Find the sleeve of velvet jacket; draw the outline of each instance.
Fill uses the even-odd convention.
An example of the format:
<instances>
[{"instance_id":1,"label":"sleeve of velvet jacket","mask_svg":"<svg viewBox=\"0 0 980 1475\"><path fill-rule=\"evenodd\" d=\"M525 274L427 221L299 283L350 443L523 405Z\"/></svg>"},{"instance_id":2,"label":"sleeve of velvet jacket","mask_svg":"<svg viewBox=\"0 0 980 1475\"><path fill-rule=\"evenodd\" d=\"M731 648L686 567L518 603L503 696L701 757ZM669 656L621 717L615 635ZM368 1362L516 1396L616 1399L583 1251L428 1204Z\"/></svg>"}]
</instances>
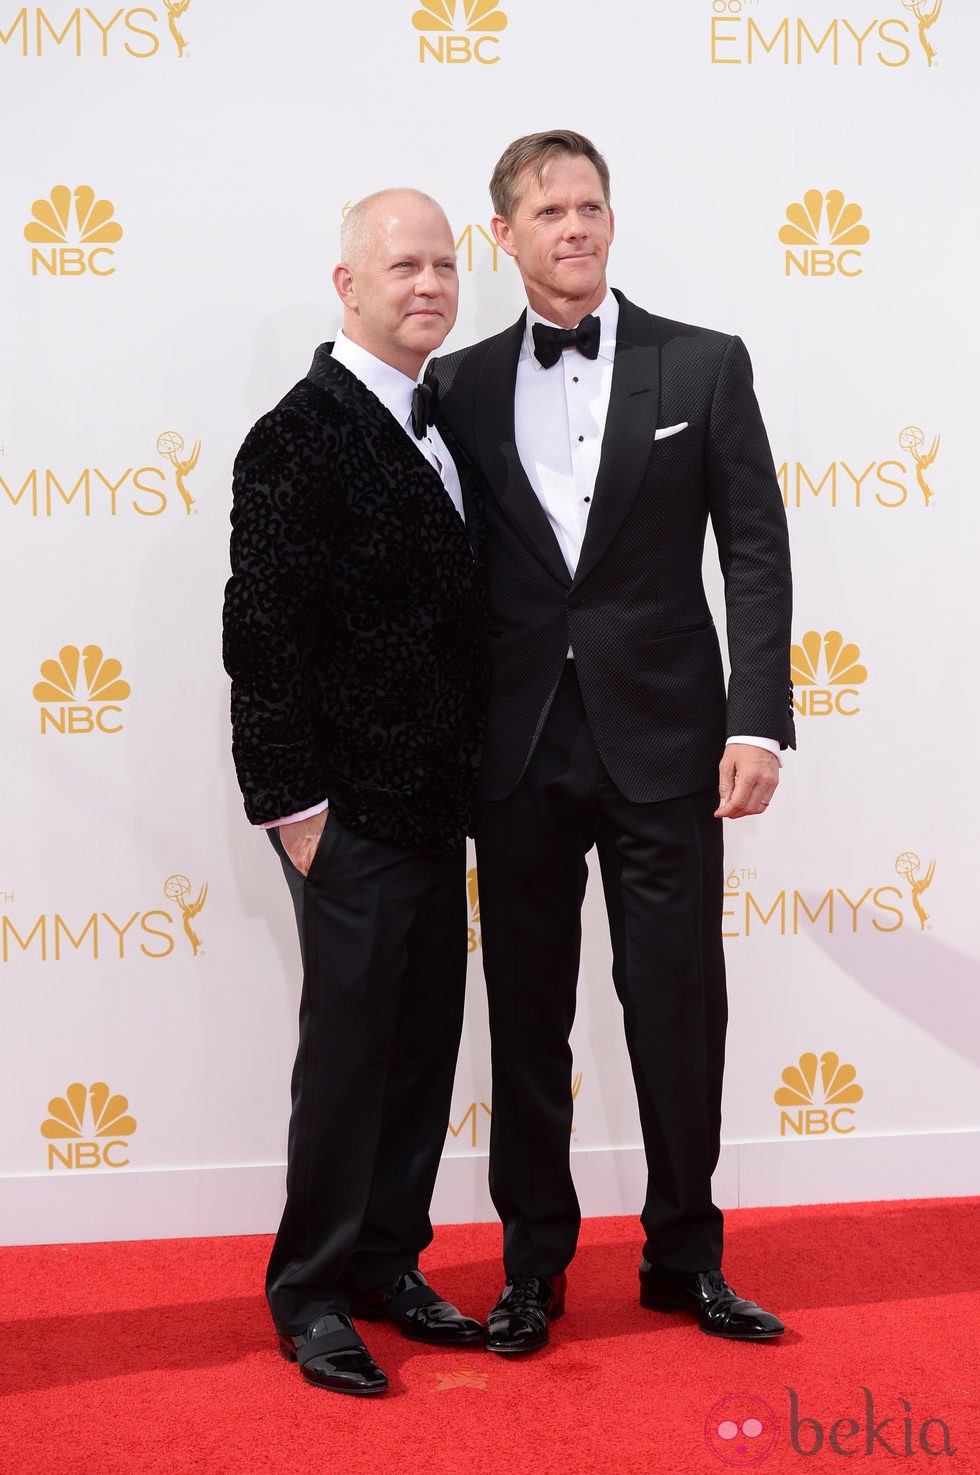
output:
<instances>
[{"instance_id":1,"label":"sleeve of velvet jacket","mask_svg":"<svg viewBox=\"0 0 980 1475\"><path fill-rule=\"evenodd\" d=\"M786 516L770 448L753 388L750 359L742 341L733 337L724 355L713 394L707 451L710 513L725 583L727 638L731 671L728 692L728 733L750 733L777 741L784 747L795 747L790 662L792 583Z\"/></svg>"},{"instance_id":2,"label":"sleeve of velvet jacket","mask_svg":"<svg viewBox=\"0 0 980 1475\"><path fill-rule=\"evenodd\" d=\"M261 823L320 804L325 798L324 759L313 713L320 702L311 699L311 683L318 679L319 663L312 661L314 620L326 618L332 466L338 447L330 426L285 402L259 421L244 443L234 465L230 579L225 590L223 621L223 661L232 681L231 704L234 761L249 821Z\"/></svg>"}]
</instances>

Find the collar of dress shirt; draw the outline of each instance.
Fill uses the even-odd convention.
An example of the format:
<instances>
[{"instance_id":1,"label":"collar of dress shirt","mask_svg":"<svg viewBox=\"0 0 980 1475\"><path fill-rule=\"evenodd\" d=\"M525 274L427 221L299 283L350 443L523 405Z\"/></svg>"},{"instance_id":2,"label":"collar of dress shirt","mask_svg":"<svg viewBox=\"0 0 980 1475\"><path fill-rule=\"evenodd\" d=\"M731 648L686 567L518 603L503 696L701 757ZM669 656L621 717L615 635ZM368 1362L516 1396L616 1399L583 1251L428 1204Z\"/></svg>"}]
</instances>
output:
<instances>
[{"instance_id":1,"label":"collar of dress shirt","mask_svg":"<svg viewBox=\"0 0 980 1475\"><path fill-rule=\"evenodd\" d=\"M340 332L332 348L332 356L358 378L361 383L374 394L404 428L410 419L412 396L417 382L381 360Z\"/></svg>"},{"instance_id":2,"label":"collar of dress shirt","mask_svg":"<svg viewBox=\"0 0 980 1475\"><path fill-rule=\"evenodd\" d=\"M600 328L599 358L614 361L615 354L620 306L618 300L611 291L607 291L606 296L593 314L599 318ZM543 369L535 356L532 329L535 322L543 323L553 327L560 327L536 312L528 305L522 351L523 355L532 359L536 369Z\"/></svg>"}]
</instances>

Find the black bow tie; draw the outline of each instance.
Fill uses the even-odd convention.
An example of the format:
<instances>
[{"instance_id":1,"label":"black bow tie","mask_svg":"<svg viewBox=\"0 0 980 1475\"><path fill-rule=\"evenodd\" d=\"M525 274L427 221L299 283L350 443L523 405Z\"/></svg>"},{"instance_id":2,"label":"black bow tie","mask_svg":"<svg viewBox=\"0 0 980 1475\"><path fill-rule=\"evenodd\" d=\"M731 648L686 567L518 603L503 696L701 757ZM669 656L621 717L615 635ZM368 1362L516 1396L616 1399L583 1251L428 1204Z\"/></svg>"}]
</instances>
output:
<instances>
[{"instance_id":1,"label":"black bow tie","mask_svg":"<svg viewBox=\"0 0 980 1475\"><path fill-rule=\"evenodd\" d=\"M532 326L535 356L546 370L558 362L563 350L568 347L575 347L587 358L594 360L598 357L600 338L600 321L593 315L587 315L575 329L561 329L536 321Z\"/></svg>"},{"instance_id":2,"label":"black bow tie","mask_svg":"<svg viewBox=\"0 0 980 1475\"><path fill-rule=\"evenodd\" d=\"M427 429L435 423L438 394L438 383L430 368L421 383L416 384L412 394L411 419L413 433L417 439L425 438Z\"/></svg>"}]
</instances>

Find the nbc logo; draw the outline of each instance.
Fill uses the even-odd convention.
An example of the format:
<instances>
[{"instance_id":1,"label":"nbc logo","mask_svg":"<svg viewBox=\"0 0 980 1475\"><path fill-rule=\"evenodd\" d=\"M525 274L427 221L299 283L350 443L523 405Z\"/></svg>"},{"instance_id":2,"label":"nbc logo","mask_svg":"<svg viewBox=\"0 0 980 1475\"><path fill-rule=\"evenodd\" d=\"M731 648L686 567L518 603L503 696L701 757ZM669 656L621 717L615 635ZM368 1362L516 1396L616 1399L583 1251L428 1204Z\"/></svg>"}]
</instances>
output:
<instances>
[{"instance_id":1,"label":"nbc logo","mask_svg":"<svg viewBox=\"0 0 980 1475\"><path fill-rule=\"evenodd\" d=\"M469 912L468 943L468 952L472 953L482 946L482 934L480 928L480 911L477 869L474 867L467 871L467 893Z\"/></svg>"},{"instance_id":2,"label":"nbc logo","mask_svg":"<svg viewBox=\"0 0 980 1475\"><path fill-rule=\"evenodd\" d=\"M24 238L32 245L32 275L37 276L40 266L52 276L80 276L88 272L104 278L116 271L111 263L114 253L109 247L122 239L122 227L113 219L114 207L108 199L96 199L95 192L87 185L79 186L72 192L66 185L56 185L48 198L37 199L31 208L32 219L24 228Z\"/></svg>"},{"instance_id":3,"label":"nbc logo","mask_svg":"<svg viewBox=\"0 0 980 1475\"><path fill-rule=\"evenodd\" d=\"M109 734L121 731L121 723L116 720L123 712L118 703L128 698L132 692L129 683L123 679L121 663L116 658L104 658L102 648L88 644L81 652L77 646L63 646L57 658L43 661L40 667L41 680L33 688L33 696L41 705L41 733L45 734L51 729L60 733L79 734L97 731Z\"/></svg>"},{"instance_id":4,"label":"nbc logo","mask_svg":"<svg viewBox=\"0 0 980 1475\"><path fill-rule=\"evenodd\" d=\"M413 15L413 26L420 32L419 61L423 63L430 58L440 63L462 63L474 60L484 64L493 64L499 61L499 42L495 33L503 31L508 24L507 17L499 8L499 0L422 0L422 7Z\"/></svg>"},{"instance_id":5,"label":"nbc logo","mask_svg":"<svg viewBox=\"0 0 980 1475\"><path fill-rule=\"evenodd\" d=\"M789 1066L782 1071L783 1086L774 1093L774 1102L783 1109L780 1114L780 1136L786 1136L787 1130L799 1136L824 1136L830 1131L844 1136L854 1130L853 1122L843 1120L854 1116L853 1105L861 1101L865 1092L856 1080L857 1072L853 1065L840 1063L840 1058L834 1051L828 1051L819 1057L810 1051L800 1056L798 1064ZM818 1067L820 1076L819 1089L817 1084ZM792 1113L784 1108L796 1108Z\"/></svg>"},{"instance_id":6,"label":"nbc logo","mask_svg":"<svg viewBox=\"0 0 980 1475\"><path fill-rule=\"evenodd\" d=\"M129 1111L129 1102L125 1096L112 1094L106 1083L98 1082L88 1088L77 1082L68 1086L64 1097L55 1097L48 1104L49 1117L42 1122L40 1133L48 1142L48 1171L53 1170L57 1164L70 1169L106 1167L119 1168L128 1166L128 1139L137 1131L137 1123ZM86 1107L90 1110L91 1128L86 1130Z\"/></svg>"},{"instance_id":7,"label":"nbc logo","mask_svg":"<svg viewBox=\"0 0 980 1475\"><path fill-rule=\"evenodd\" d=\"M842 191L832 190L825 195L818 190L808 190L800 202L791 203L786 210L787 223L779 230L779 240L788 247L803 247L801 256L787 248L785 259L785 273L788 278L794 270L804 276L828 277L838 273L846 277L856 277L862 274L861 259L861 252L855 248L867 244L870 238L868 227L860 223L863 211L859 205L846 203Z\"/></svg>"},{"instance_id":8,"label":"nbc logo","mask_svg":"<svg viewBox=\"0 0 980 1475\"><path fill-rule=\"evenodd\" d=\"M791 679L800 692L793 702L794 708L802 716L826 716L836 713L847 717L855 715L861 710L852 700L858 696L857 687L865 682L868 674L866 668L859 663L860 649L855 643L845 643L839 631L829 631L823 637L816 631L808 631L800 642L791 646ZM821 685L819 675L822 654L824 659L825 684Z\"/></svg>"}]
</instances>

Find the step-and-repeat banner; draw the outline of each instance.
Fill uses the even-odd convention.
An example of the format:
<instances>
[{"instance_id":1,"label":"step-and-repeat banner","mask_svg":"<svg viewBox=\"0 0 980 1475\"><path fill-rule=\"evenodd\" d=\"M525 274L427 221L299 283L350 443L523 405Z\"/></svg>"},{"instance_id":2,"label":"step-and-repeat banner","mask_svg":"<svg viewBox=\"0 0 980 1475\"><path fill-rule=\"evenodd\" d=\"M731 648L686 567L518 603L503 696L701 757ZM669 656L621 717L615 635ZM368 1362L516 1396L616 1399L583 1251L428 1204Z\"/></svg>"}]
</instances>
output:
<instances>
[{"instance_id":1,"label":"step-and-repeat banner","mask_svg":"<svg viewBox=\"0 0 980 1475\"><path fill-rule=\"evenodd\" d=\"M742 335L751 351L789 518L797 581L793 658L799 740L768 816L729 825L725 921L733 1008L719 1196L726 1205L977 1191L980 930L976 894L976 555L980 534L972 426L977 422L976 156L980 18L973 0L664 0L603 9L579 0L382 0L355 6L308 0L251 9L225 0L154 0L135 6L0 3L0 107L5 145L0 214L0 556L3 765L0 787L0 1063L4 1101L2 1238L22 1241L272 1229L278 1217L300 971L290 904L269 843L245 821L232 769L220 633L233 456L251 423L305 373L315 347L340 325L330 278L344 209L364 194L395 183L422 187L444 203L458 242L463 301L451 348L506 326L524 303L517 271L491 240L486 182L503 145L522 132L563 125L591 135L610 162L618 227L610 279L647 308ZM589 1213L639 1207L639 1136L597 875L590 889L575 1050L573 1160ZM442 1220L491 1216L483 1182L491 1103L477 873L471 868L469 1010L435 1211Z\"/></svg>"}]
</instances>

